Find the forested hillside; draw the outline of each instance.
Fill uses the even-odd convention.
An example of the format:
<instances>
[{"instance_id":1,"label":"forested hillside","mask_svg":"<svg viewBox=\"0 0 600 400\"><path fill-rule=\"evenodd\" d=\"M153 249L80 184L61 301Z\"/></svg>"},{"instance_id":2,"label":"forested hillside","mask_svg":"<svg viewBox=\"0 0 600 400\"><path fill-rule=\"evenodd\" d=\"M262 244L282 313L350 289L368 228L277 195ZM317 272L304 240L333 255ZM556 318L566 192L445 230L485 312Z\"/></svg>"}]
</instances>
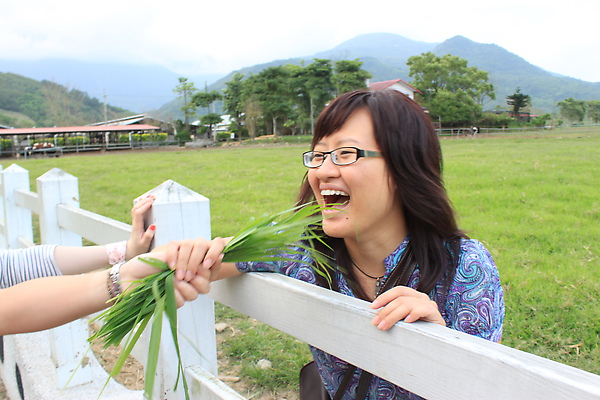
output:
<instances>
[{"instance_id":1,"label":"forested hillside","mask_svg":"<svg viewBox=\"0 0 600 400\"><path fill-rule=\"evenodd\" d=\"M106 107L106 119L104 104L95 98L91 98L84 92L74 89L69 89L61 85L45 80L41 82L11 73L0 73L0 125L18 128L35 126L39 127L84 125L109 119L113 119L133 114L129 111L108 105Z\"/></svg>"}]
</instances>

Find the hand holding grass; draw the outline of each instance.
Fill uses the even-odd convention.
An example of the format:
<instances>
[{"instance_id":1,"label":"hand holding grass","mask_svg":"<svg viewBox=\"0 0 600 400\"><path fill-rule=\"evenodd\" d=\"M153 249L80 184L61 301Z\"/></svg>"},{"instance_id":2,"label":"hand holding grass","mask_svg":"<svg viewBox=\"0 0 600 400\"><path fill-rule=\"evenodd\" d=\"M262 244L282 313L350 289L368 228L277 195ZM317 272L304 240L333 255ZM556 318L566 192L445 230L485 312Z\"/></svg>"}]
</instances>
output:
<instances>
[{"instance_id":1,"label":"hand holding grass","mask_svg":"<svg viewBox=\"0 0 600 400\"><path fill-rule=\"evenodd\" d=\"M195 300L199 294L206 294L209 290L208 274L198 274L188 281L183 281L179 279L174 279L175 298L177 303L177 307L181 307L187 301ZM148 276L156 274L161 271L154 266L135 258L122 265L120 272L122 290L127 293L130 289L130 286ZM150 254L146 254L139 257L150 257L164 262L167 258L165 251L155 251Z\"/></svg>"},{"instance_id":2,"label":"hand holding grass","mask_svg":"<svg viewBox=\"0 0 600 400\"><path fill-rule=\"evenodd\" d=\"M219 274L221 263L224 257L223 251L232 238L222 238L218 237L209 241L199 238L191 240L173 241L168 244L166 248L167 260L170 268L175 269L175 276L179 279L189 281L197 274L208 273L210 282L214 281Z\"/></svg>"}]
</instances>

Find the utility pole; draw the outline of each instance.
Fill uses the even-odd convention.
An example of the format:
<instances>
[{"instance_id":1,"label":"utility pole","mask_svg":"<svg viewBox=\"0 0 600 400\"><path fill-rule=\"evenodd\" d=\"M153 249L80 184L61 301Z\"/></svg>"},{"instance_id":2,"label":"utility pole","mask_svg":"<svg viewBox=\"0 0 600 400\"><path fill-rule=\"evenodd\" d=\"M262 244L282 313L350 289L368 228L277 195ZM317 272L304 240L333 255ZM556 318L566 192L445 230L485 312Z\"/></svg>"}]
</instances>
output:
<instances>
[{"instance_id":1,"label":"utility pole","mask_svg":"<svg viewBox=\"0 0 600 400\"><path fill-rule=\"evenodd\" d=\"M107 115L107 104L106 100L107 96L105 90L103 91L104 105L104 116L105 124L108 120Z\"/></svg>"}]
</instances>

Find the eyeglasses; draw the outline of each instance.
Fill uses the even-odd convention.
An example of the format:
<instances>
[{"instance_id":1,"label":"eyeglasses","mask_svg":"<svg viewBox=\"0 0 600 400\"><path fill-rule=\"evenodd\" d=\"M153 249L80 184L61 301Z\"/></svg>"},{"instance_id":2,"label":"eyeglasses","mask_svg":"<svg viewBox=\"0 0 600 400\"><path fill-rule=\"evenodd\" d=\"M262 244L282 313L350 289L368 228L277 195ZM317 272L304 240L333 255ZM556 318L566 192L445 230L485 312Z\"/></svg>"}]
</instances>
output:
<instances>
[{"instance_id":1,"label":"eyeglasses","mask_svg":"<svg viewBox=\"0 0 600 400\"><path fill-rule=\"evenodd\" d=\"M377 151L364 150L354 147L341 147L328 152L314 151L308 151L303 154L303 162L306 167L311 168L318 168L323 164L328 154L331 155L331 159L334 164L339 166L343 166L355 163L360 157L382 157L381 153Z\"/></svg>"}]
</instances>

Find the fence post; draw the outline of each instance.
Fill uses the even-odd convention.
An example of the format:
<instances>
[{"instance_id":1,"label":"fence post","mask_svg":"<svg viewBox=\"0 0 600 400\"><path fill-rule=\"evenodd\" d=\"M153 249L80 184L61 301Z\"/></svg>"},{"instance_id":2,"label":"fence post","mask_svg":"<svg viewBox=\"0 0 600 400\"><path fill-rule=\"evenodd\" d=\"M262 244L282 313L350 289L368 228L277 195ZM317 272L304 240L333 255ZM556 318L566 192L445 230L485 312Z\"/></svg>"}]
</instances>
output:
<instances>
[{"instance_id":1,"label":"fence post","mask_svg":"<svg viewBox=\"0 0 600 400\"><path fill-rule=\"evenodd\" d=\"M54 168L37 179L37 191L40 203L40 228L41 242L67 246L82 246L82 238L78 235L61 228L58 224L57 213L57 204L65 204L79 208L79 195L77 178L57 168ZM51 355L56 366L57 386L61 388L74 386L92 381L91 368L85 368L82 361L89 348L87 341L89 335L87 323L83 318L65 325L52 329L50 333ZM73 374L78 367L77 374Z\"/></svg>"},{"instance_id":2,"label":"fence post","mask_svg":"<svg viewBox=\"0 0 600 400\"><path fill-rule=\"evenodd\" d=\"M4 249L8 248L8 237L6 231L6 227L5 223L6 219L6 216L4 208L4 201L0 201L0 248ZM0 196L5 197L5 189L0 178ZM2 171L2 167L0 164L0 171Z\"/></svg>"},{"instance_id":3,"label":"fence post","mask_svg":"<svg viewBox=\"0 0 600 400\"><path fill-rule=\"evenodd\" d=\"M8 249L16 249L20 247L19 238L22 238L29 243L33 243L32 213L29 209L17 206L15 200L15 190L20 189L29 190L29 172L16 164L13 164L1 172L2 178L2 184L4 192L2 204L4 212L4 228L6 244Z\"/></svg>"},{"instance_id":4,"label":"fence post","mask_svg":"<svg viewBox=\"0 0 600 400\"><path fill-rule=\"evenodd\" d=\"M171 180L169 180L139 197L150 195L155 197L153 205L146 217L146 226L156 224L157 228L154 240L154 246L159 246L175 240L203 237L207 239L211 238L209 199ZM214 301L208 297L201 295L196 301L187 303L178 312L179 341L184 368L197 365L216 376L217 372L216 339L214 324ZM170 331L165 322L161 344L156 392L166 400L185 399L182 383L180 381L177 392L173 391L177 374L177 359ZM144 347L142 357L146 356L147 345ZM208 398L201 395L198 400ZM140 358L136 352L136 358Z\"/></svg>"}]
</instances>

